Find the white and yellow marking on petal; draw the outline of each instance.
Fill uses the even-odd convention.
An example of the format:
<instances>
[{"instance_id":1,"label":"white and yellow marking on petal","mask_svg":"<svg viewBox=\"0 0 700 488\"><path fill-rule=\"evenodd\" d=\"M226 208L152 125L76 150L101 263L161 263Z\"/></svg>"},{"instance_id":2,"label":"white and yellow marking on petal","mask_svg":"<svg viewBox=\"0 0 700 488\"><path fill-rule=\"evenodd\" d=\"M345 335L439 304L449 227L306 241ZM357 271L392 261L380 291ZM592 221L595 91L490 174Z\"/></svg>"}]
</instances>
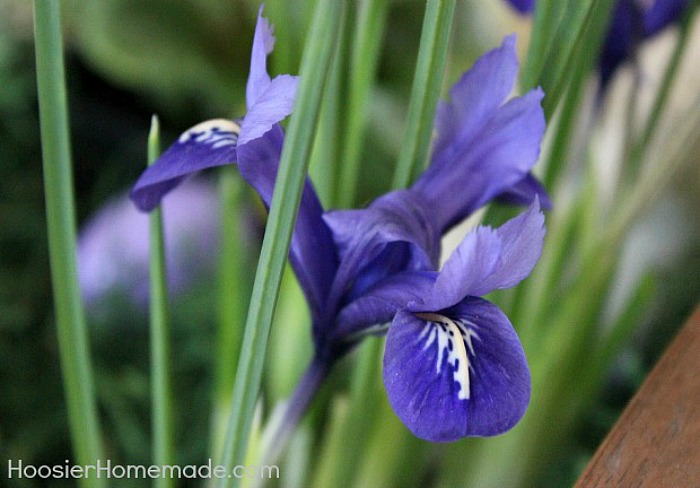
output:
<instances>
[{"instance_id":1,"label":"white and yellow marking on petal","mask_svg":"<svg viewBox=\"0 0 700 488\"><path fill-rule=\"evenodd\" d=\"M178 138L178 143L183 144L188 142L193 139L197 144L208 144L214 149L231 145L236 145L240 131L240 125L232 120L224 119L213 119L197 124L186 131Z\"/></svg>"},{"instance_id":2,"label":"white and yellow marking on petal","mask_svg":"<svg viewBox=\"0 0 700 488\"><path fill-rule=\"evenodd\" d=\"M447 352L447 361L454 369L453 379L461 386L458 395L459 400L469 399L471 395L469 354L475 355L472 338L479 339L477 333L459 321L455 321L443 315L429 312L415 313L417 317L428 322L418 338L421 339L427 335L424 349L428 348L433 342L437 341L438 354L436 364L437 373L441 373L442 361L446 350ZM448 346L453 343L452 349Z\"/></svg>"}]
</instances>

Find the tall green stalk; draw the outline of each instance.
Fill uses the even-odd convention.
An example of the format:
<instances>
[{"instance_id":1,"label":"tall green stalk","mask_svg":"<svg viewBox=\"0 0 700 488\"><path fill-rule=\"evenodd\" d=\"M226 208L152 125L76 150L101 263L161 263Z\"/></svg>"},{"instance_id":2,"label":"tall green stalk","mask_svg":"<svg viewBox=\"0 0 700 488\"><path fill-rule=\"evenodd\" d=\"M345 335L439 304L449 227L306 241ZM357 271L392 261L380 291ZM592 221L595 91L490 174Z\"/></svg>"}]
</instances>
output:
<instances>
[{"instance_id":1,"label":"tall green stalk","mask_svg":"<svg viewBox=\"0 0 700 488\"><path fill-rule=\"evenodd\" d=\"M443 77L449 43L451 27L455 8L455 0L428 0L422 31L417 64L409 106L407 124L392 186L394 188L405 188L426 161L432 133L433 123Z\"/></svg>"},{"instance_id":2,"label":"tall green stalk","mask_svg":"<svg viewBox=\"0 0 700 488\"><path fill-rule=\"evenodd\" d=\"M157 465L173 465L173 455L172 413L171 409L172 397L170 379L170 348L166 265L162 210L159 206L150 215L150 293L149 302L150 312L151 384L152 407L153 449L153 462ZM153 116L148 143L148 163L153 165L160 153L160 139L158 118ZM172 480L165 477L157 478L156 486L164 488L172 485Z\"/></svg>"},{"instance_id":3,"label":"tall green stalk","mask_svg":"<svg viewBox=\"0 0 700 488\"><path fill-rule=\"evenodd\" d=\"M358 2L359 10L356 20L350 60L348 88L347 117L343 140L343 151L338 182L338 196L336 204L340 207L350 207L354 202L360 170L361 154L364 131L367 120L367 108L371 93L372 84L375 78L388 8L388 0L362 0Z\"/></svg>"},{"instance_id":4,"label":"tall green stalk","mask_svg":"<svg viewBox=\"0 0 700 488\"><path fill-rule=\"evenodd\" d=\"M241 230L244 210L243 205L247 189L236 168L229 166L225 166L220 169L219 190L220 214L220 245L218 283L218 312L217 351L214 374L214 384L210 442L212 455L217 459L221 456L227 418L229 413L232 393L243 334L242 318L245 314L251 291L251 284L247 281L253 269L249 261L253 256L245 245Z\"/></svg>"},{"instance_id":5,"label":"tall green stalk","mask_svg":"<svg viewBox=\"0 0 700 488\"><path fill-rule=\"evenodd\" d=\"M77 277L76 248L76 227L67 103L60 17L60 1L36 0L34 15L37 77L42 144L46 211L54 302L62 371L73 447L77 463L84 465L93 464L102 457L102 441L97 412L85 317ZM90 478L81 480L82 486L102 486L104 479Z\"/></svg>"},{"instance_id":6,"label":"tall green stalk","mask_svg":"<svg viewBox=\"0 0 700 488\"><path fill-rule=\"evenodd\" d=\"M341 12L341 2L337 0L319 0L304 51L300 73L300 84L293 114L290 121L288 135L282 154L269 217L255 279L233 394L232 408L225 443L223 464L231 471L235 466L243 464L254 410L261 383L262 370L272 320L279 291L283 269L286 259L306 173L323 88L330 62L331 54ZM237 486L240 480L233 478L220 480L219 486Z\"/></svg>"}]
</instances>

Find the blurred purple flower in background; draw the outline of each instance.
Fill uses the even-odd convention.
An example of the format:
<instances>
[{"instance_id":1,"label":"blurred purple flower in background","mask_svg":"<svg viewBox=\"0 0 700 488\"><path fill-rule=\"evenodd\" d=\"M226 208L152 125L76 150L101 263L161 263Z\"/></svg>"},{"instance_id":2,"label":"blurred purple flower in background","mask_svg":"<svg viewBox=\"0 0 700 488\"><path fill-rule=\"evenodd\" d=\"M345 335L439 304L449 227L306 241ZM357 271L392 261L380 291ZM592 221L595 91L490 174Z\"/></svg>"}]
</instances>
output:
<instances>
[{"instance_id":1,"label":"blurred purple flower in background","mask_svg":"<svg viewBox=\"0 0 700 488\"><path fill-rule=\"evenodd\" d=\"M611 22L600 53L599 66L601 81L601 87L605 88L619 66L629 59L633 58L637 48L642 41L657 34L667 26L679 20L689 4L689 0L618 0L613 9ZM535 0L507 0L518 11L523 14L532 12L535 6Z\"/></svg>"},{"instance_id":2,"label":"blurred purple flower in background","mask_svg":"<svg viewBox=\"0 0 700 488\"><path fill-rule=\"evenodd\" d=\"M106 204L84 224L80 232L78 246L78 261L79 281L86 305L91 309L97 309L103 301L115 293L127 296L137 307L145 307L148 301L149 289L149 216L138 211L125 194ZM176 198L168 198L163 201L163 219L169 292L174 295L185 292L197 279L212 273L216 260L219 235L219 204L216 189L212 184L193 180L183 185Z\"/></svg>"}]
</instances>

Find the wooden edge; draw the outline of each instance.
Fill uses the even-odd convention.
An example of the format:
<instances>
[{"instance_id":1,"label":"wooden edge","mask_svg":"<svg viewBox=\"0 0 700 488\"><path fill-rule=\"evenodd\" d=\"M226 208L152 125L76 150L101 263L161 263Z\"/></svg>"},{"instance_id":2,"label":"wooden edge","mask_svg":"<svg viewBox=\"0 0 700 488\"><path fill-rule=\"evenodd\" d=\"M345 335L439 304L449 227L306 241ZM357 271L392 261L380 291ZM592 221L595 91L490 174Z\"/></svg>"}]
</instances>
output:
<instances>
[{"instance_id":1,"label":"wooden edge","mask_svg":"<svg viewBox=\"0 0 700 488\"><path fill-rule=\"evenodd\" d=\"M700 487L700 305L674 339L599 448L576 484L576 488L603 487Z\"/></svg>"}]
</instances>

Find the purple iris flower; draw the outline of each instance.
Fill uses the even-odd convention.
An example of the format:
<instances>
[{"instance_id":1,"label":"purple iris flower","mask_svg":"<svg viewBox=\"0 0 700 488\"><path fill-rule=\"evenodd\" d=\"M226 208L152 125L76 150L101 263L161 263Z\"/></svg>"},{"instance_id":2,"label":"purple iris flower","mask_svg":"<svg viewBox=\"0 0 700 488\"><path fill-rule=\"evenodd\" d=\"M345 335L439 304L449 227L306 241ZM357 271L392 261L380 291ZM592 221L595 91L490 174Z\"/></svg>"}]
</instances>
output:
<instances>
[{"instance_id":1,"label":"purple iris flower","mask_svg":"<svg viewBox=\"0 0 700 488\"><path fill-rule=\"evenodd\" d=\"M436 442L452 441L468 436L493 436L507 431L517 423L525 412L530 398L530 374L520 341L510 322L500 309L480 296L493 290L515 286L531 272L541 253L544 234L544 218L536 202L524 213L495 230L485 227L478 228L467 236L447 261L440 272L409 272L393 278L393 283L384 285L374 293L386 302L382 305L396 312L388 330L384 360L384 382L391 405L399 417L416 436Z\"/></svg>"},{"instance_id":2,"label":"purple iris flower","mask_svg":"<svg viewBox=\"0 0 700 488\"><path fill-rule=\"evenodd\" d=\"M633 56L638 45L645 39L655 35L667 26L679 20L681 16L689 4L689 0L618 0L614 8L610 26L601 50L599 62L599 67L601 79L601 87L605 88L619 66ZM522 14L529 13L535 8L535 0L508 0L511 5Z\"/></svg>"},{"instance_id":3,"label":"purple iris flower","mask_svg":"<svg viewBox=\"0 0 700 488\"><path fill-rule=\"evenodd\" d=\"M409 188L385 194L363 209L325 212L308 178L305 184L290 249L290 261L310 306L315 357L289 402L288 424L297 421L331 366L366 334L389 332L385 360L385 380L389 397L398 414L415 434L433 441L450 441L469 435L495 435L511 427L522 416L529 399L529 373L519 341L507 318L494 306L479 296L496 289L515 285L529 273L540 255L544 230L539 204L548 205L547 194L530 172L538 158L545 125L539 89L507 101L518 72L514 37L507 37L502 46L484 55L452 88L449 101L440 105L436 120L436 139L428 170ZM278 122L292 110L293 84L277 83L266 74L265 59L273 43L268 23L259 16L247 89L248 112L239 126L230 121L208 122L190 129L145 172L132 191L132 199L143 210L149 210L186 175L207 167L236 162L242 176L269 206L277 172L284 135ZM439 273L440 238L450 228L495 198L532 206L527 212L494 231L484 227L469 235Z\"/></svg>"},{"instance_id":4,"label":"purple iris flower","mask_svg":"<svg viewBox=\"0 0 700 488\"><path fill-rule=\"evenodd\" d=\"M246 89L247 114L240 120L215 119L198 124L185 132L141 176L131 191L131 199L141 211L149 211L156 207L163 196L180 184L187 176L207 168L236 163L241 175L258 193L266 205L270 205L284 137L280 122L291 112L296 92L297 76L281 75L271 79L267 72L267 56L271 53L275 41L270 23L263 16L260 7L253 42L249 77ZM335 268L335 255L330 232L322 222L323 208L308 178L302 194L301 206L290 248L290 261L305 292L313 315L318 316L330 285L329 279Z\"/></svg>"}]
</instances>

